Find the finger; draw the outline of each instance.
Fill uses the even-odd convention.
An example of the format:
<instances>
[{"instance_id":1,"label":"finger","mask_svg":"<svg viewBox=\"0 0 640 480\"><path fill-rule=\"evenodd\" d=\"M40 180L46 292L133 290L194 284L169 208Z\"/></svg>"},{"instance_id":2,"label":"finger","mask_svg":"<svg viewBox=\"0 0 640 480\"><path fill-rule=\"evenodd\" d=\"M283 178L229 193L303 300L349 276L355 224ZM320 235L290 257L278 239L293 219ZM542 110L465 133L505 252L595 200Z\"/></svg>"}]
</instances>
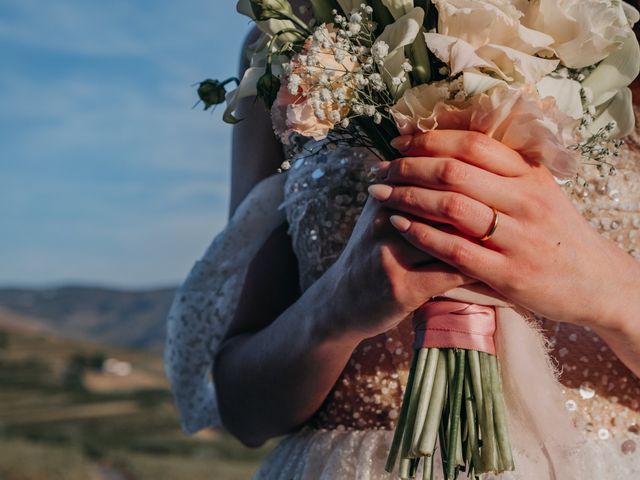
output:
<instances>
[{"instance_id":1,"label":"finger","mask_svg":"<svg viewBox=\"0 0 640 480\"><path fill-rule=\"evenodd\" d=\"M430 221L450 225L462 233L476 239L483 238L491 228L494 222L494 212L492 208L467 196L453 192L445 192L417 187L399 186L392 187L384 184L378 184L369 187L370 194L380 201L383 207L399 211L402 214L409 214ZM513 220L503 213L500 219L501 223L500 228L492 237L492 242L499 247L505 246L502 241L511 238Z\"/></svg>"},{"instance_id":2,"label":"finger","mask_svg":"<svg viewBox=\"0 0 640 480\"><path fill-rule=\"evenodd\" d=\"M395 227L409 243L459 270L466 275L479 280L483 280L488 272L500 271L504 264L504 257L499 253L479 245L468 239L410 219L403 216L392 216L390 220Z\"/></svg>"},{"instance_id":3,"label":"finger","mask_svg":"<svg viewBox=\"0 0 640 480\"><path fill-rule=\"evenodd\" d=\"M393 228L394 237L381 243L381 255L387 260L404 269L408 269L417 268L421 266L428 265L438 261L430 254L417 248L404 240Z\"/></svg>"},{"instance_id":4,"label":"finger","mask_svg":"<svg viewBox=\"0 0 640 480\"><path fill-rule=\"evenodd\" d=\"M375 181L380 181L386 177L389 169L391 165L391 161L380 161L373 165L369 170L369 177Z\"/></svg>"},{"instance_id":5,"label":"finger","mask_svg":"<svg viewBox=\"0 0 640 480\"><path fill-rule=\"evenodd\" d=\"M484 134L477 132L458 130L434 130L409 137L405 136L394 139L393 146L404 156L420 156L453 157L500 175L511 177L522 175L528 171L529 165L518 153L500 142Z\"/></svg>"},{"instance_id":6,"label":"finger","mask_svg":"<svg viewBox=\"0 0 640 480\"><path fill-rule=\"evenodd\" d=\"M476 280L463 274L462 272L442 262L436 262L406 272L406 283L409 285L416 285L419 289L421 288L425 291L433 291L432 296L438 296L443 294L450 290L465 285L471 284L476 282Z\"/></svg>"},{"instance_id":7,"label":"finger","mask_svg":"<svg viewBox=\"0 0 640 480\"><path fill-rule=\"evenodd\" d=\"M389 184L404 185L414 185L427 188L451 191L463 194L487 205L494 206L502 211L509 212L518 202L512 184L512 180L453 158L427 157L406 157L391 161L386 169L386 176L382 181Z\"/></svg>"}]
</instances>

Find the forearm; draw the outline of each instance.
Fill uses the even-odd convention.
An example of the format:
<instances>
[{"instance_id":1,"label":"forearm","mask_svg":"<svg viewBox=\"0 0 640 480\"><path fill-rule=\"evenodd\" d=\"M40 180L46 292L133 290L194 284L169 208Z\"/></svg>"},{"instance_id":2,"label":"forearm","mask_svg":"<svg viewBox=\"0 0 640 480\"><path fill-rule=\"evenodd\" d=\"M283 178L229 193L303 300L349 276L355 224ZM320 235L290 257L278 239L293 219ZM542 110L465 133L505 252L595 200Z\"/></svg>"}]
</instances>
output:
<instances>
[{"instance_id":1,"label":"forearm","mask_svg":"<svg viewBox=\"0 0 640 480\"><path fill-rule=\"evenodd\" d=\"M335 282L330 281L331 269L302 295L299 300L282 313L274 322L259 332L240 335L227 340L216 358L216 366L214 374L223 421L227 429L248 445L258 446L270 437L286 433L304 423L320 406L335 383L360 339L337 329L327 327L340 321L340 313L335 301Z\"/></svg>"},{"instance_id":2,"label":"forearm","mask_svg":"<svg viewBox=\"0 0 640 480\"><path fill-rule=\"evenodd\" d=\"M610 269L617 274L618 282L614 283L615 289L610 293L599 296L604 306L600 309L603 322L596 324L595 331L609 346L626 366L639 377L640 375L640 264L631 257L625 254L617 264L617 268Z\"/></svg>"}]
</instances>

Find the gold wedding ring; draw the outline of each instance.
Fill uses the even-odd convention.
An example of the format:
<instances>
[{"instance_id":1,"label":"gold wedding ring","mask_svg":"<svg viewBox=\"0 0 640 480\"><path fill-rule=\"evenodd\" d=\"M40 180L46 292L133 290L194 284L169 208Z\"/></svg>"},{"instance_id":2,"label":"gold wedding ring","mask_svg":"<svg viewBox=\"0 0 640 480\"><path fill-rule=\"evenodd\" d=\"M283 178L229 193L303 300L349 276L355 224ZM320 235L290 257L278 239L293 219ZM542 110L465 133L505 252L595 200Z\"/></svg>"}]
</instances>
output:
<instances>
[{"instance_id":1,"label":"gold wedding ring","mask_svg":"<svg viewBox=\"0 0 640 480\"><path fill-rule=\"evenodd\" d=\"M499 214L495 207L491 207L493 212L493 220L491 225L489 229L485 235L479 241L484 242L490 239L495 233L498 227L499 223Z\"/></svg>"}]
</instances>

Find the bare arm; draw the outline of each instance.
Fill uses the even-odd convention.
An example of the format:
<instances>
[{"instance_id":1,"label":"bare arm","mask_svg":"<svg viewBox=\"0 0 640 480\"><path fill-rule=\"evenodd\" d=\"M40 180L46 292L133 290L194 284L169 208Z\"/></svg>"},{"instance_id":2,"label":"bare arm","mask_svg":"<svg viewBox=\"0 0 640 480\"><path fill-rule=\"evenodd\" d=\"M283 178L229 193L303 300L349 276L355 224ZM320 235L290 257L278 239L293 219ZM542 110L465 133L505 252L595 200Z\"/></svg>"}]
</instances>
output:
<instances>
[{"instance_id":1,"label":"bare arm","mask_svg":"<svg viewBox=\"0 0 640 480\"><path fill-rule=\"evenodd\" d=\"M289 432L308 420L320 406L333 386L358 343L393 328L430 298L470 281L458 272L445 266L402 241L389 224L387 213L370 200L365 207L348 244L336 263L297 299L295 262L285 229L277 229L256 256L249 270L233 325L217 356L214 374L222 418L227 429L247 445L258 446L268 438Z\"/></svg>"},{"instance_id":2,"label":"bare arm","mask_svg":"<svg viewBox=\"0 0 640 480\"><path fill-rule=\"evenodd\" d=\"M320 406L333 386L358 343L394 327L430 298L470 281L459 273L406 243L389 224L389 213L370 200L365 206L347 246L338 260L319 280L301 295L298 288L297 262L284 224L274 231L253 260L246 279L232 326L217 355L213 374L217 389L222 420L227 429L247 445L258 446L271 437L289 432L308 420ZM272 133L268 114L262 105L249 98L240 106L239 116L244 119L234 130L231 212L258 181L274 172L282 161L282 153Z\"/></svg>"},{"instance_id":3,"label":"bare arm","mask_svg":"<svg viewBox=\"0 0 640 480\"><path fill-rule=\"evenodd\" d=\"M232 141L231 195L229 216L231 216L243 199L259 181L275 173L283 160L283 151L274 134L270 119L270 115L262 102L253 97L241 100L237 110L237 117L243 119L233 127ZM259 32L255 28L247 37L243 50L258 38ZM248 66L243 53L241 57L240 78Z\"/></svg>"},{"instance_id":4,"label":"bare arm","mask_svg":"<svg viewBox=\"0 0 640 480\"><path fill-rule=\"evenodd\" d=\"M359 340L355 335L333 335L323 326L337 319L334 303L325 301L336 296L329 287L333 282L324 280L316 283L295 302L297 276L295 260L287 244L288 239L285 228L280 227L267 241L250 267L233 328L218 355L214 375L218 386L220 407L224 424L228 430L249 446L258 446L270 437L282 434L300 425L317 410L340 374Z\"/></svg>"}]
</instances>

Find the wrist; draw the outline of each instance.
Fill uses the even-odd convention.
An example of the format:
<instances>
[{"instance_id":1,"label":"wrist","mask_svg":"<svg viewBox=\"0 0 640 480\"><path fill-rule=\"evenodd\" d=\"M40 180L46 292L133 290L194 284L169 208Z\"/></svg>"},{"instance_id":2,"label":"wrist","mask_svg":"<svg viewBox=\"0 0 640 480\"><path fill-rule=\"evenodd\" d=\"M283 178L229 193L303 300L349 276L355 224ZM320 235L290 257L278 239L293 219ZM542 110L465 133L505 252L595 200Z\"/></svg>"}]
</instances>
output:
<instances>
[{"instance_id":1,"label":"wrist","mask_svg":"<svg viewBox=\"0 0 640 480\"><path fill-rule=\"evenodd\" d=\"M591 318L589 322L594 328L603 334L628 335L636 336L640 327L640 263L624 251L620 250L616 245L610 244L613 249L612 254L608 259L607 270L611 274L598 284L604 287L595 297L599 302L598 308L592 309Z\"/></svg>"},{"instance_id":2,"label":"wrist","mask_svg":"<svg viewBox=\"0 0 640 480\"><path fill-rule=\"evenodd\" d=\"M312 329L311 335L320 342L341 345L354 349L366 338L360 333L349 327L354 322L351 317L354 303L353 298L349 302L341 292L344 292L343 283L335 264L323 274L323 276L310 289L313 296L311 303L316 309L317 314L313 316Z\"/></svg>"}]
</instances>

